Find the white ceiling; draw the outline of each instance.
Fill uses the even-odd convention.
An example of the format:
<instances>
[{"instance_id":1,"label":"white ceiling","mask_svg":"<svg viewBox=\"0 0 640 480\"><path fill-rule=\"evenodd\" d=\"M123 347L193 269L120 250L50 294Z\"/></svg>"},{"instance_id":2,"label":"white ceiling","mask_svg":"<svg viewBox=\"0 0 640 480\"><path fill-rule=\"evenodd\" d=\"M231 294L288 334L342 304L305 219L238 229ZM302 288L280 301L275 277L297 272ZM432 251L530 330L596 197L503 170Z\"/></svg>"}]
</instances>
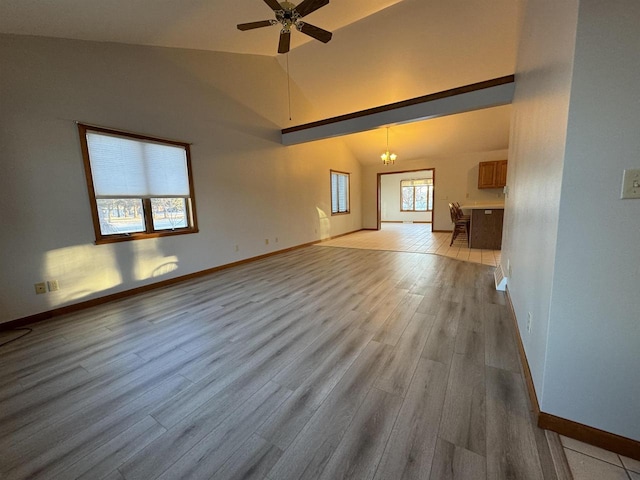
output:
<instances>
[{"instance_id":1,"label":"white ceiling","mask_svg":"<svg viewBox=\"0 0 640 480\"><path fill-rule=\"evenodd\" d=\"M293 104L293 121L285 127L403 100L514 73L519 0L334 0L304 20L335 33L332 41L325 45L293 31L289 60L292 79L314 108L314 118L298 118ZM272 10L261 0L57 0L53 3L34 0L0 0L0 32L33 35L276 56L279 30L277 26L242 32L236 29L236 24L272 18ZM451 156L462 153L508 148L509 106L391 127L390 146L404 159ZM363 164L377 162L386 142L384 129L344 137L346 144ZM285 56L278 56L278 61L284 66Z\"/></svg>"},{"instance_id":2,"label":"white ceiling","mask_svg":"<svg viewBox=\"0 0 640 480\"><path fill-rule=\"evenodd\" d=\"M273 56L277 55L279 28L275 26L246 32L237 31L236 24L274 18L273 11L261 0L58 0L45 2L36 0L1 0L0 5L0 32L9 33L158 46L257 54ZM305 21L331 31L347 26L400 1L396 0L331 0L330 4L305 17ZM305 34L293 35L291 44L294 48L311 40Z\"/></svg>"}]
</instances>

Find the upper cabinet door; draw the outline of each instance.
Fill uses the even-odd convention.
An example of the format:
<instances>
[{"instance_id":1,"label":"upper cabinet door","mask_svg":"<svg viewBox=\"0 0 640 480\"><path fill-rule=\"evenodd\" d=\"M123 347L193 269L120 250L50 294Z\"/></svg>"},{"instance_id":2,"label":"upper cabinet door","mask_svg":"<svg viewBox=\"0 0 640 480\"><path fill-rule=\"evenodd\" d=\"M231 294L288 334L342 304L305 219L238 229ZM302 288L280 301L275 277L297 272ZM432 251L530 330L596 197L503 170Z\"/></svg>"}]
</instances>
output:
<instances>
[{"instance_id":1,"label":"upper cabinet door","mask_svg":"<svg viewBox=\"0 0 640 480\"><path fill-rule=\"evenodd\" d=\"M479 165L478 188L495 188L496 166L497 166L495 161L491 161L487 162L480 162Z\"/></svg>"},{"instance_id":2,"label":"upper cabinet door","mask_svg":"<svg viewBox=\"0 0 640 480\"><path fill-rule=\"evenodd\" d=\"M506 185L507 171L507 160L503 160L501 161L495 161L479 162L478 189L497 188L501 188Z\"/></svg>"},{"instance_id":3,"label":"upper cabinet door","mask_svg":"<svg viewBox=\"0 0 640 480\"><path fill-rule=\"evenodd\" d=\"M496 167L496 187L502 187L506 186L507 182L507 159L502 161L498 161Z\"/></svg>"}]
</instances>

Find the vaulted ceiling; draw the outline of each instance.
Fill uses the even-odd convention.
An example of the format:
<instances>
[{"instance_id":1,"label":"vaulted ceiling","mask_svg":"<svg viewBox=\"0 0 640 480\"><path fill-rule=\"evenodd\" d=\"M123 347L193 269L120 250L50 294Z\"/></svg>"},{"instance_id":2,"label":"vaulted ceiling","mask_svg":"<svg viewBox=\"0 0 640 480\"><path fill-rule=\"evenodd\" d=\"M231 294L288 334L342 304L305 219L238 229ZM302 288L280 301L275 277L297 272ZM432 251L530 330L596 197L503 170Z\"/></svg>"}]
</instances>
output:
<instances>
[{"instance_id":1,"label":"vaulted ceiling","mask_svg":"<svg viewBox=\"0 0 640 480\"><path fill-rule=\"evenodd\" d=\"M329 4L305 18L308 22L333 32L333 39L325 45L294 30L292 36L292 49L288 56L290 77L313 107L313 118L296 116L296 104L292 105L292 121L286 127L420 96L514 73L519 0L331 0ZM242 32L236 29L236 24L272 18L272 10L261 0L57 0L51 3L28 0L1 0L0 5L0 32L195 49L274 56L285 69L287 57L276 53L279 31L277 26ZM430 157L454 156L461 153L508 148L510 106L504 106L392 127L390 138L393 149L405 160ZM384 129L344 137L346 144L363 164L376 162L385 144Z\"/></svg>"}]
</instances>

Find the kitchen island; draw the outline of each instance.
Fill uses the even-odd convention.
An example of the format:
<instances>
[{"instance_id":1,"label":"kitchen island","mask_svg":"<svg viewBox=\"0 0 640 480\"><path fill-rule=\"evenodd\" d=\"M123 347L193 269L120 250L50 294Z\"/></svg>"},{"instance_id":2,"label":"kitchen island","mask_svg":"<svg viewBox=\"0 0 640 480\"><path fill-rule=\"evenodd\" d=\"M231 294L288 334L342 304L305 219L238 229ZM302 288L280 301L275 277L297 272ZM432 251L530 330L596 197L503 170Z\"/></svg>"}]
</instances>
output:
<instances>
[{"instance_id":1,"label":"kitchen island","mask_svg":"<svg viewBox=\"0 0 640 480\"><path fill-rule=\"evenodd\" d=\"M488 249L497 250L501 249L503 221L504 215L504 203L495 203L493 204L479 204L461 205L462 209L470 212L470 221L469 244L470 248Z\"/></svg>"}]
</instances>

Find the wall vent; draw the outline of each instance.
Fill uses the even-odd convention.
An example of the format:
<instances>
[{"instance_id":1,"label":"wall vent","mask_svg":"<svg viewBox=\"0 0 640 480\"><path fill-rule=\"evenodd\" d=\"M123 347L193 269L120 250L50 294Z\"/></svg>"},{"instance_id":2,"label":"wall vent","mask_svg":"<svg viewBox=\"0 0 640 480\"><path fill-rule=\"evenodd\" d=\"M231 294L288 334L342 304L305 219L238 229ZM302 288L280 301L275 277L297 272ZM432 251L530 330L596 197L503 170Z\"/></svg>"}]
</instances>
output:
<instances>
[{"instance_id":1,"label":"wall vent","mask_svg":"<svg viewBox=\"0 0 640 480\"><path fill-rule=\"evenodd\" d=\"M494 272L494 278L496 290L501 291L505 291L507 282L507 277L506 277L501 264L499 264L496 268Z\"/></svg>"}]
</instances>

